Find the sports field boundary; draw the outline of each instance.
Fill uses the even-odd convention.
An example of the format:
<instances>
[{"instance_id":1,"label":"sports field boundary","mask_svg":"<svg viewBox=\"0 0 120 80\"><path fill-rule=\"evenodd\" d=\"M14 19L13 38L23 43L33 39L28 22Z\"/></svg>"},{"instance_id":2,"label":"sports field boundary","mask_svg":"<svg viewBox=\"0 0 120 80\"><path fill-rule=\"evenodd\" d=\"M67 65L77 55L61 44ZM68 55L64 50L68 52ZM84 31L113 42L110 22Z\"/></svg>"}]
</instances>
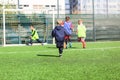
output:
<instances>
[{"instance_id":1,"label":"sports field boundary","mask_svg":"<svg viewBox=\"0 0 120 80\"><path fill-rule=\"evenodd\" d=\"M86 43L111 43L116 42L120 42L120 41L86 41ZM11 46L9 47L18 46L28 46L25 44L7 44L6 47ZM41 43L34 43L33 46L35 46L40 45L41 47ZM54 44L42 43L45 45L56 45ZM76 43L80 43L78 42L72 42L76 44ZM0 47L3 47L1 44Z\"/></svg>"},{"instance_id":2,"label":"sports field boundary","mask_svg":"<svg viewBox=\"0 0 120 80\"><path fill-rule=\"evenodd\" d=\"M77 51L75 50L80 51L85 51L98 50L102 50L103 52L103 50L116 49L120 49L120 47L105 47L103 48L88 48L84 49L80 48L79 50L79 48L75 49L70 48L68 49L64 49L64 51L69 51L67 50L72 51ZM57 48L53 50L49 50L45 51L47 50L43 50L39 51L41 50L37 51L20 51L22 52L19 51L19 53L28 53L32 52L33 53L38 53L47 52L51 52L58 51ZM13 51L9 52L6 52L8 53L2 52L0 52L0 54L14 54L18 53L18 52L13 52L15 51L11 52Z\"/></svg>"}]
</instances>

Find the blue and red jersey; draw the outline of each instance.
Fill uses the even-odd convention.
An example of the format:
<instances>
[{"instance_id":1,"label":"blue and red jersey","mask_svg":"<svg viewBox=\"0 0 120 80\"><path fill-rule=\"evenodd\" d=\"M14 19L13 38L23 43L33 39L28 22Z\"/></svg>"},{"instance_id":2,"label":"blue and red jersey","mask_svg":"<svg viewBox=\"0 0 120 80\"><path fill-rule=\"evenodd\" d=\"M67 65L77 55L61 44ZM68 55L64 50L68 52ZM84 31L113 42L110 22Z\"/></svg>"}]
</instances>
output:
<instances>
[{"instance_id":1,"label":"blue and red jersey","mask_svg":"<svg viewBox=\"0 0 120 80\"><path fill-rule=\"evenodd\" d=\"M64 25L64 27L69 34L71 35L72 34L72 30L73 26L72 27L72 22L66 22L65 20Z\"/></svg>"}]
</instances>

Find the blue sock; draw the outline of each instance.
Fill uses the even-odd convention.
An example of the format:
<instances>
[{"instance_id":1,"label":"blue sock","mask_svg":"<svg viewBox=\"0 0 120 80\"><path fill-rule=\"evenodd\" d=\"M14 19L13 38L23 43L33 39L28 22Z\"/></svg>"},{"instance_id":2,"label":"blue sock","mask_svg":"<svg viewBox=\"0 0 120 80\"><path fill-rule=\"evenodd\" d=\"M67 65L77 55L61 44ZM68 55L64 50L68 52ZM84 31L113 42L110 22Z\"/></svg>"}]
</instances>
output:
<instances>
[{"instance_id":1,"label":"blue sock","mask_svg":"<svg viewBox=\"0 0 120 80\"><path fill-rule=\"evenodd\" d=\"M73 43L69 42L69 46L71 49L72 45L72 44Z\"/></svg>"}]
</instances>

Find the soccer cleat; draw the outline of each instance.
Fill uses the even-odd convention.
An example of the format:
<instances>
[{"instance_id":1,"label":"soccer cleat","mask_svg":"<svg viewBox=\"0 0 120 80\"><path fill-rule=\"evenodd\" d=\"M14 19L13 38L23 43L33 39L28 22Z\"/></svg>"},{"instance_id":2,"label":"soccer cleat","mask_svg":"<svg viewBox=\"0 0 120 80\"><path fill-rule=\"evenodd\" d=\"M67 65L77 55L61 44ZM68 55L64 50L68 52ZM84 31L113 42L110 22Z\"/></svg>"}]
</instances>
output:
<instances>
[{"instance_id":1,"label":"soccer cleat","mask_svg":"<svg viewBox=\"0 0 120 80\"><path fill-rule=\"evenodd\" d=\"M83 47L84 50L86 47Z\"/></svg>"},{"instance_id":2,"label":"soccer cleat","mask_svg":"<svg viewBox=\"0 0 120 80\"><path fill-rule=\"evenodd\" d=\"M44 44L45 43L41 43L42 47Z\"/></svg>"},{"instance_id":3,"label":"soccer cleat","mask_svg":"<svg viewBox=\"0 0 120 80\"><path fill-rule=\"evenodd\" d=\"M32 44L28 43L25 44L28 46L32 46Z\"/></svg>"},{"instance_id":4,"label":"soccer cleat","mask_svg":"<svg viewBox=\"0 0 120 80\"><path fill-rule=\"evenodd\" d=\"M60 57L63 55L60 53L59 56Z\"/></svg>"},{"instance_id":5,"label":"soccer cleat","mask_svg":"<svg viewBox=\"0 0 120 80\"><path fill-rule=\"evenodd\" d=\"M72 45L69 45L70 48L72 48Z\"/></svg>"}]
</instances>

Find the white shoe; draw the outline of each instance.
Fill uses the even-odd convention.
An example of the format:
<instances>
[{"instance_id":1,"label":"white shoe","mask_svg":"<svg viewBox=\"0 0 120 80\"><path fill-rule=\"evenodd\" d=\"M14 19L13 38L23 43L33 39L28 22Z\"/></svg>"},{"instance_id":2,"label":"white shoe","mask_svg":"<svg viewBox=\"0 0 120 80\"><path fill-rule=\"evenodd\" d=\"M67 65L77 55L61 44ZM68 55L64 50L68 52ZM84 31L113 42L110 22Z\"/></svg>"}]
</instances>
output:
<instances>
[{"instance_id":1,"label":"white shoe","mask_svg":"<svg viewBox=\"0 0 120 80\"><path fill-rule=\"evenodd\" d=\"M61 55L63 54L59 54L59 57L63 56Z\"/></svg>"}]
</instances>

